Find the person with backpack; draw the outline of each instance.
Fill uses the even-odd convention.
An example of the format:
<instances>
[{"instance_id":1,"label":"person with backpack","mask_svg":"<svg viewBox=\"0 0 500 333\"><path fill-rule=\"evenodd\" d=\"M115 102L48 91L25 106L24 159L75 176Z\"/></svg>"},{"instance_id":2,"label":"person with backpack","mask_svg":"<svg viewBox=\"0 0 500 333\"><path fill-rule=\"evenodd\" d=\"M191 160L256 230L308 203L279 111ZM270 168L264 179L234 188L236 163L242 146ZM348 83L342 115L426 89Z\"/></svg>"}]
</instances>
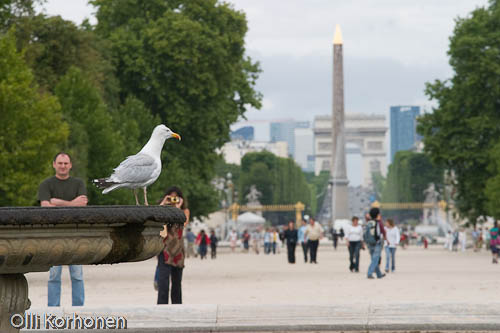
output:
<instances>
[{"instance_id":1,"label":"person with backpack","mask_svg":"<svg viewBox=\"0 0 500 333\"><path fill-rule=\"evenodd\" d=\"M366 223L366 227L364 233L364 242L368 247L371 258L371 262L368 269L367 278L370 279L374 279L373 274L375 271L377 278L381 279L386 275L381 272L379 265L379 262L381 255L383 244L386 239L386 232L382 220L379 208L371 208L369 214L371 219Z\"/></svg>"}]
</instances>

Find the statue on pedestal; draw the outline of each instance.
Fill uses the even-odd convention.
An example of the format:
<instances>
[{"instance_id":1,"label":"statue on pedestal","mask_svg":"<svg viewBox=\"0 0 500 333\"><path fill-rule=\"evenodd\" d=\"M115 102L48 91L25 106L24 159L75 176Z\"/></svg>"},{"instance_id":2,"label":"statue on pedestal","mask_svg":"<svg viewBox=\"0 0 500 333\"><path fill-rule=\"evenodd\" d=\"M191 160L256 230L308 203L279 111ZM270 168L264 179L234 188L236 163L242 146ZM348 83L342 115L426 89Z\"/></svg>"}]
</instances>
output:
<instances>
[{"instance_id":1,"label":"statue on pedestal","mask_svg":"<svg viewBox=\"0 0 500 333\"><path fill-rule=\"evenodd\" d=\"M437 191L434 183L429 183L429 184L426 190L424 190L425 198L424 203L428 205L424 206L423 213L424 225L435 224L437 216L437 208L439 192ZM432 208L428 207L432 204Z\"/></svg>"}]
</instances>

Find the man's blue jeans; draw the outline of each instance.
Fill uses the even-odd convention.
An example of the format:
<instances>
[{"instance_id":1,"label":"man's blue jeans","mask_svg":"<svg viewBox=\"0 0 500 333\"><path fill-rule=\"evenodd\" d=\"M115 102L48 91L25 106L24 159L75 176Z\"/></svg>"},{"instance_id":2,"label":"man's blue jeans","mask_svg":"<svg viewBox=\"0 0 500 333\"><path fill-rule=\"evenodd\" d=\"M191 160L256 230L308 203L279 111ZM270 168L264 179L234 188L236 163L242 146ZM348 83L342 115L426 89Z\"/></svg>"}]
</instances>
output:
<instances>
[{"instance_id":1,"label":"man's blue jeans","mask_svg":"<svg viewBox=\"0 0 500 333\"><path fill-rule=\"evenodd\" d=\"M368 277L372 276L373 272L375 272L378 278L382 276L382 272L381 272L378 264L381 256L381 253L383 244L379 241L376 245L370 246L369 245L369 250L371 258L371 262L367 273Z\"/></svg>"},{"instance_id":2,"label":"man's blue jeans","mask_svg":"<svg viewBox=\"0 0 500 333\"><path fill-rule=\"evenodd\" d=\"M84 306L84 290L83 271L81 265L70 265L69 268L72 286L72 306ZM60 306L61 286L61 280L62 266L54 266L50 268L50 274L48 284L48 306Z\"/></svg>"},{"instance_id":3,"label":"man's blue jeans","mask_svg":"<svg viewBox=\"0 0 500 333\"><path fill-rule=\"evenodd\" d=\"M389 264L391 261L391 269L394 273L395 269L395 258L396 248L394 247L387 247L385 248L386 256L386 265L385 270L388 271L389 271Z\"/></svg>"}]
</instances>

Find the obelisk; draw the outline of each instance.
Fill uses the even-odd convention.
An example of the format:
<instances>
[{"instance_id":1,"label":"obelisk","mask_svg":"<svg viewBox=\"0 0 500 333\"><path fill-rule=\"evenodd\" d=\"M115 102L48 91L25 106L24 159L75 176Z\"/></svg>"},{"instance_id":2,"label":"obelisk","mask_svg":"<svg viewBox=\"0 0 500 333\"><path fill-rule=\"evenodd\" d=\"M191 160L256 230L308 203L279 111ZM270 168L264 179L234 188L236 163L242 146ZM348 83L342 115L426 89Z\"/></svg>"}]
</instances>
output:
<instances>
[{"instance_id":1,"label":"obelisk","mask_svg":"<svg viewBox=\"0 0 500 333\"><path fill-rule=\"evenodd\" d=\"M333 99L332 122L332 161L331 165L332 203L332 223L338 219L349 219L348 192L348 182L346 170L345 156L344 107L344 91L343 68L343 44L342 37L339 25L336 25L336 29L333 44Z\"/></svg>"}]
</instances>

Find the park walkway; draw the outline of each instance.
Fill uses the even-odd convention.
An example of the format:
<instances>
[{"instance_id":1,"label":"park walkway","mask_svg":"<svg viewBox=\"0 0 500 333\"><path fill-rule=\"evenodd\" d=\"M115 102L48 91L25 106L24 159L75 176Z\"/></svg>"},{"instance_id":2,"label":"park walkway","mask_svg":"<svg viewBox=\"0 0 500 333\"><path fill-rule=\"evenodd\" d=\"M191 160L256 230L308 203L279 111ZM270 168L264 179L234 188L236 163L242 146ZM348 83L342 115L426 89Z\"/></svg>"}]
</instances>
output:
<instances>
[{"instance_id":1,"label":"park walkway","mask_svg":"<svg viewBox=\"0 0 500 333\"><path fill-rule=\"evenodd\" d=\"M367 251L361 253L361 273L349 273L346 246L340 246L336 252L328 246L322 246L318 255L318 264L305 264L297 248L297 264L287 264L285 250L276 255L245 253L231 253L225 248L215 260L187 259L183 280L183 306L156 306L156 293L153 288L154 260L136 263L84 267L86 295L86 306L82 308L70 308L71 290L67 268L63 273L62 307L57 310L69 313L97 312L106 315L121 313L127 315L129 327L149 332L186 331L194 332L221 331L330 331L369 330L442 331L465 330L500 331L500 265L492 265L489 252L450 253L436 246L426 250L414 247L407 250L397 249L397 272L379 280L366 280L366 270L369 262ZM31 311L46 311L48 273L28 273L27 277L30 287Z\"/></svg>"}]
</instances>

